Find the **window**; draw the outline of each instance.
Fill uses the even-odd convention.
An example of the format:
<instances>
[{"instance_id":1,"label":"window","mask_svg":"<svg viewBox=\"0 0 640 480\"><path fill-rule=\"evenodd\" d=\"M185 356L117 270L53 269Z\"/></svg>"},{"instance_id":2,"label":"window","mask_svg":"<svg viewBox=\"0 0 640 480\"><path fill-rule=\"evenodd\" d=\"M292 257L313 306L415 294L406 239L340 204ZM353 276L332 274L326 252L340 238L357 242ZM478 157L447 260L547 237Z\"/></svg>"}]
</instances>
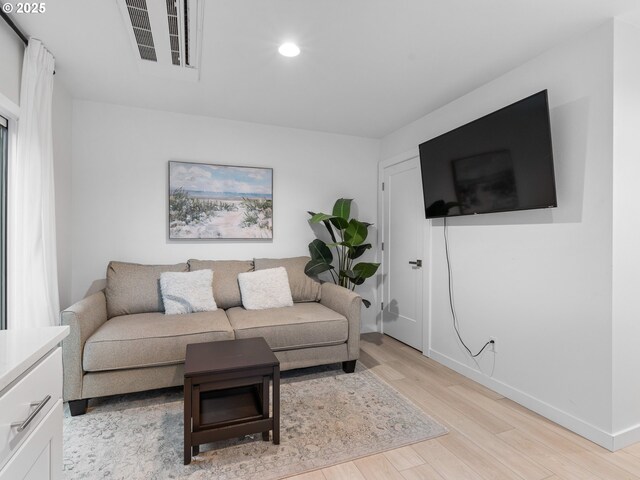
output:
<instances>
[{"instance_id":1,"label":"window","mask_svg":"<svg viewBox=\"0 0 640 480\"><path fill-rule=\"evenodd\" d=\"M6 223L7 213L6 209L7 187L7 169L8 147L8 121L4 117L0 116L0 329L7 329L6 312L6 295L7 291L6 286L6 242Z\"/></svg>"}]
</instances>

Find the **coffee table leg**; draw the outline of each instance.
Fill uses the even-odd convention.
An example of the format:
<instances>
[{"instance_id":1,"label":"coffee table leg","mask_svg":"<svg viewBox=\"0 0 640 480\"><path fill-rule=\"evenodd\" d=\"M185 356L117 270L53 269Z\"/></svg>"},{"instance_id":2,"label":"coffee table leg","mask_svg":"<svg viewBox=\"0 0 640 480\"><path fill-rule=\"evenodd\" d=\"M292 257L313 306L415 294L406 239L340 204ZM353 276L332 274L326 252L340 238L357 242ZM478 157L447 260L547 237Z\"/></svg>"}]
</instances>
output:
<instances>
[{"instance_id":1,"label":"coffee table leg","mask_svg":"<svg viewBox=\"0 0 640 480\"><path fill-rule=\"evenodd\" d=\"M192 456L191 439L191 428L192 388L191 379L185 378L184 387L184 464L186 465L190 464Z\"/></svg>"},{"instance_id":2,"label":"coffee table leg","mask_svg":"<svg viewBox=\"0 0 640 480\"><path fill-rule=\"evenodd\" d=\"M273 443L277 445L280 443L280 371L279 366L275 366L273 374Z\"/></svg>"},{"instance_id":3,"label":"coffee table leg","mask_svg":"<svg viewBox=\"0 0 640 480\"><path fill-rule=\"evenodd\" d=\"M270 380L269 376L264 376L263 378L261 395L262 405L263 418L268 419L270 414L269 409L269 392ZM262 437L263 441L269 441L269 430L266 431L262 432Z\"/></svg>"}]
</instances>

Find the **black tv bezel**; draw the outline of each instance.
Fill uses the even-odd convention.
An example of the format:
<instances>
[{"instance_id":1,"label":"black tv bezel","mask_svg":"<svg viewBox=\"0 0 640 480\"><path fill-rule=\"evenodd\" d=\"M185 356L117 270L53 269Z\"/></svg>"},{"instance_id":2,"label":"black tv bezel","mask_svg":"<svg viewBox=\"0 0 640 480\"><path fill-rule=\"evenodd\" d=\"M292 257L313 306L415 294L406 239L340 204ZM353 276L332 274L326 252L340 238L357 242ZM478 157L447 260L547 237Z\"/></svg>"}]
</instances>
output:
<instances>
[{"instance_id":1,"label":"black tv bezel","mask_svg":"<svg viewBox=\"0 0 640 480\"><path fill-rule=\"evenodd\" d=\"M555 172L555 159L553 151L553 146L548 94L548 89L544 89L492 112L446 132L432 138L419 144L419 155L423 193L423 199L425 214L425 219L448 218L467 216L485 215L485 214L535 210L553 208L557 208L557 192ZM515 208L497 209L486 212L478 212L428 216L427 211L426 198L424 192L423 158L421 153L423 145L479 122L485 119L533 98L542 94L545 102L546 124L548 126L549 138L548 152L550 152L551 170L551 177L553 185L553 204L549 205L531 206L520 208ZM482 154L488 152L478 152Z\"/></svg>"}]
</instances>

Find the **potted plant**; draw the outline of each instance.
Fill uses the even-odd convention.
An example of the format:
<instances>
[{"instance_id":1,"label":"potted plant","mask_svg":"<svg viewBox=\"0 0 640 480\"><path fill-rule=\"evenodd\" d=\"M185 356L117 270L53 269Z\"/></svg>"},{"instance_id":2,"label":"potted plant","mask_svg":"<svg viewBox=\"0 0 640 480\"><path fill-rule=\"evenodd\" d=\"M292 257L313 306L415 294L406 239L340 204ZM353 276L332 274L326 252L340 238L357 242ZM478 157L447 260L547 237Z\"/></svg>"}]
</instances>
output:
<instances>
[{"instance_id":1,"label":"potted plant","mask_svg":"<svg viewBox=\"0 0 640 480\"><path fill-rule=\"evenodd\" d=\"M380 264L368 262L354 262L373 246L369 243L365 243L371 223L362 222L354 218L349 218L350 214L352 199L341 198L336 201L331 214L308 212L311 216L309 223L314 224L323 223L333 243L326 243L319 239L313 240L309 245L311 259L305 267L305 274L316 277L323 272L329 271L333 282L350 290L354 290L356 286L364 283L366 279L373 276L377 271ZM371 303L363 298L364 305L368 308ZM334 258L337 262L337 266L333 266ZM332 252L332 247L336 253L335 258Z\"/></svg>"}]
</instances>

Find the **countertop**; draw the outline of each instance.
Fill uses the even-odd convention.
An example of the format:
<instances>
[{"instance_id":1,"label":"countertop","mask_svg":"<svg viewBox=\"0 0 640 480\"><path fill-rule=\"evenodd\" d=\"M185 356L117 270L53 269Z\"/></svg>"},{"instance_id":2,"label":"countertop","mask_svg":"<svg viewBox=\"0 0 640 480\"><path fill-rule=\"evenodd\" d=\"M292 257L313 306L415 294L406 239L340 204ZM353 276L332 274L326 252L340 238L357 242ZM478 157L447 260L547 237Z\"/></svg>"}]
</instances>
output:
<instances>
[{"instance_id":1,"label":"countertop","mask_svg":"<svg viewBox=\"0 0 640 480\"><path fill-rule=\"evenodd\" d=\"M55 327L48 327L25 329L0 330L0 395L15 380L66 337L69 333L69 326L59 326Z\"/></svg>"}]
</instances>

